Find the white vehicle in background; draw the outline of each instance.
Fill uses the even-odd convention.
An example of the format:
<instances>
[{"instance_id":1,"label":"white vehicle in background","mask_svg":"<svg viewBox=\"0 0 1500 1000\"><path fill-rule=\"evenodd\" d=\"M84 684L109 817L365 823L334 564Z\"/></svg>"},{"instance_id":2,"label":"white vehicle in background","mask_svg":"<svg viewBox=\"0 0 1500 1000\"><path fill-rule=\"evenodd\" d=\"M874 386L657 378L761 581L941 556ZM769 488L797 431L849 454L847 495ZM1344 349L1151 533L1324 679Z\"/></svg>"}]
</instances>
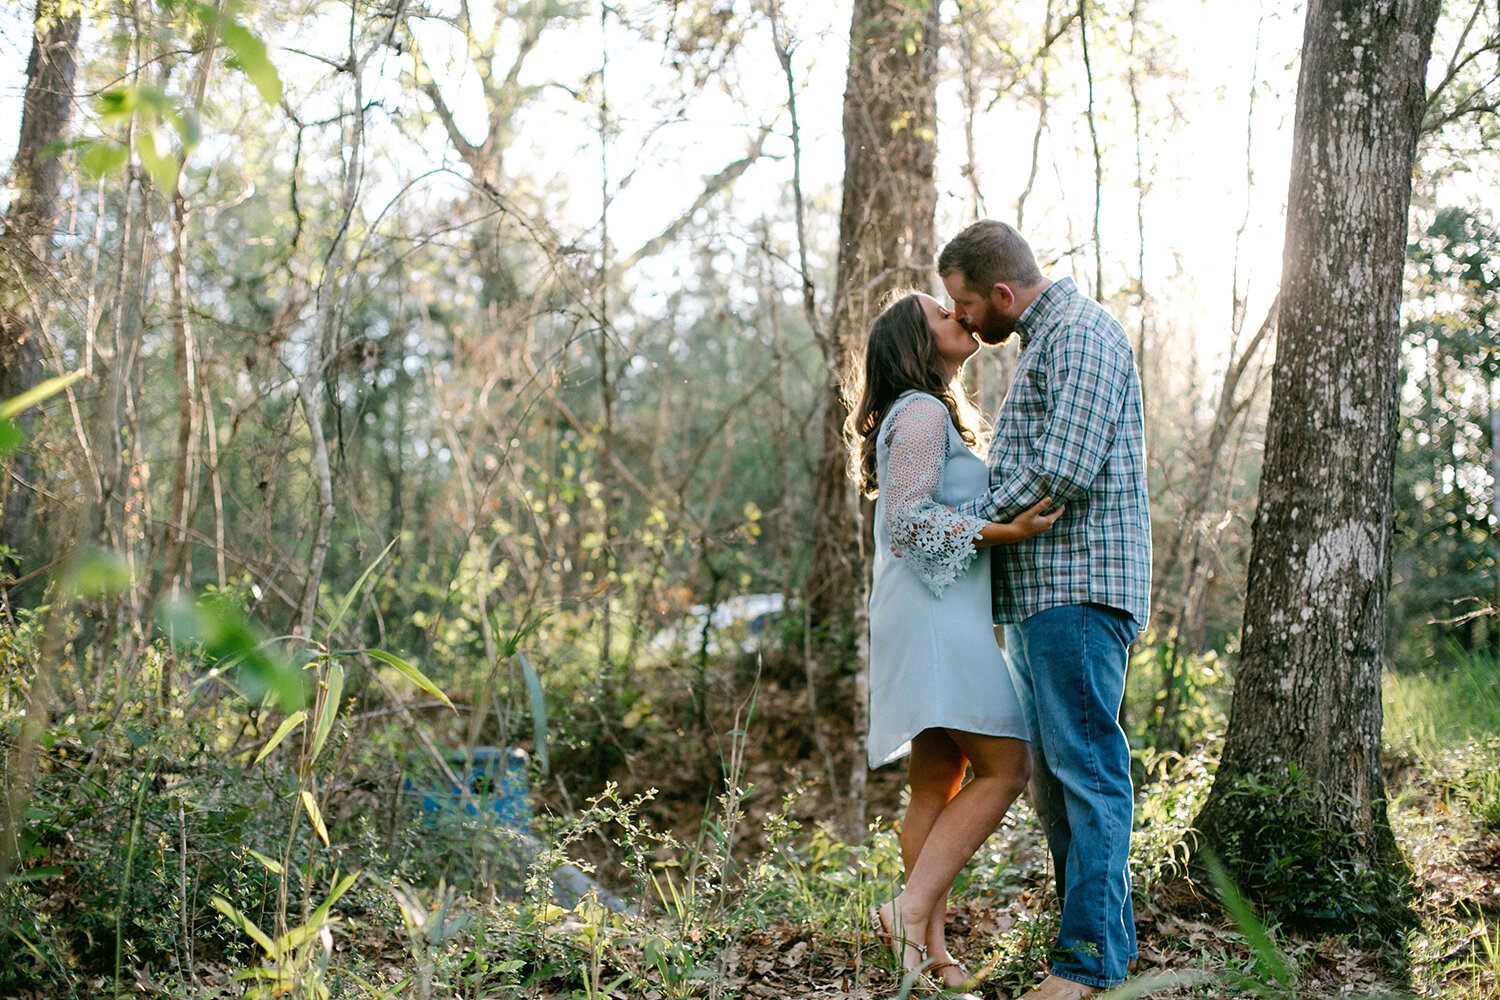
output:
<instances>
[{"instance_id":1,"label":"white vehicle in background","mask_svg":"<svg viewBox=\"0 0 1500 1000\"><path fill-rule=\"evenodd\" d=\"M777 593L733 595L712 606L701 604L691 606L677 623L658 632L651 642L661 649L695 653L701 649L714 656L734 647L745 653L754 653L760 650L770 628L785 609L784 595Z\"/></svg>"}]
</instances>

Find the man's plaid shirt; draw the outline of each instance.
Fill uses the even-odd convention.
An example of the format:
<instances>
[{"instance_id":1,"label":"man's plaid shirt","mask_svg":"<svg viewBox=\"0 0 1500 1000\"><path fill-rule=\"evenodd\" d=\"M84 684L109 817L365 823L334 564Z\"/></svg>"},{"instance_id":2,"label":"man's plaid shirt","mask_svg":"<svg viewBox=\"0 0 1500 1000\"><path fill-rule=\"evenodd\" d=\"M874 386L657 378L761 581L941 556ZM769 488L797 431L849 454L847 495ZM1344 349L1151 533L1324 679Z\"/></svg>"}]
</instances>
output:
<instances>
[{"instance_id":1,"label":"man's plaid shirt","mask_svg":"<svg viewBox=\"0 0 1500 1000\"><path fill-rule=\"evenodd\" d=\"M1017 543L991 549L994 622L1013 623L1052 607L1094 602L1126 611L1144 628L1149 616L1151 550L1141 389L1129 342L1120 324L1095 301L1080 293L1071 278L1051 284L1019 318L1022 351L1015 378L996 418L988 459L991 491L958 509L987 520L1008 521L1048 495L1068 507L1050 531Z\"/></svg>"}]
</instances>

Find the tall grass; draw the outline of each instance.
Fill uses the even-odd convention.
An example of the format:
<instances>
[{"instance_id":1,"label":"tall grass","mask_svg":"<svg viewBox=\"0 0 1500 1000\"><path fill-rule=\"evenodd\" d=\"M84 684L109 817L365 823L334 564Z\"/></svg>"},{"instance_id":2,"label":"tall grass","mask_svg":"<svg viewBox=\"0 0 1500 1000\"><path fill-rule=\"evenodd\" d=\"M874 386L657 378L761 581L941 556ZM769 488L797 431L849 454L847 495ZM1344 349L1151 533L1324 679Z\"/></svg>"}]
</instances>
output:
<instances>
[{"instance_id":1,"label":"tall grass","mask_svg":"<svg viewBox=\"0 0 1500 1000\"><path fill-rule=\"evenodd\" d=\"M1492 650L1464 650L1450 643L1444 656L1417 672L1388 672L1384 682L1384 742L1393 752L1413 754L1425 761L1437 760L1447 751L1485 740L1500 732L1500 657Z\"/></svg>"}]
</instances>

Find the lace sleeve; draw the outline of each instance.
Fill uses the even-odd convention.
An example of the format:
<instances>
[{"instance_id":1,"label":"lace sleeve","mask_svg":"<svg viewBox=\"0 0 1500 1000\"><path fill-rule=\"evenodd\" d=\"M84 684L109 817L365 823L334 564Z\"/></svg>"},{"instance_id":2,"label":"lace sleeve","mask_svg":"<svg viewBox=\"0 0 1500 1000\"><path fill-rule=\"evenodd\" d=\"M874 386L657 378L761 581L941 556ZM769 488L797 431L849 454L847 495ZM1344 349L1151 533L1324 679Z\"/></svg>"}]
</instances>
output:
<instances>
[{"instance_id":1,"label":"lace sleeve","mask_svg":"<svg viewBox=\"0 0 1500 1000\"><path fill-rule=\"evenodd\" d=\"M885 481L880 483L885 522L895 551L937 597L964 572L976 552L973 542L986 522L978 518L966 516L934 500L947 458L949 414L937 399L918 396L892 415L885 433L889 452Z\"/></svg>"}]
</instances>

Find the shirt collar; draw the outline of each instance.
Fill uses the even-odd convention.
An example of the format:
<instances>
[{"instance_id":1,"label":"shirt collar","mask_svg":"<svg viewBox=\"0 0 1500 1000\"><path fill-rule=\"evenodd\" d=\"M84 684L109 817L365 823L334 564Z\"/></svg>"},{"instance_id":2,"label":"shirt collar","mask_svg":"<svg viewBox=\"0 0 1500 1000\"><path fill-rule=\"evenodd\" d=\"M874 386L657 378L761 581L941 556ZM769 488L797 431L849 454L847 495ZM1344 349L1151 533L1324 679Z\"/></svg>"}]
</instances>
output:
<instances>
[{"instance_id":1,"label":"shirt collar","mask_svg":"<svg viewBox=\"0 0 1500 1000\"><path fill-rule=\"evenodd\" d=\"M1020 316L1017 322L1017 331L1020 338L1020 347L1024 351L1032 340L1047 333L1061 321L1064 312L1063 303L1077 293L1076 282L1070 277L1065 277L1054 282L1039 295Z\"/></svg>"}]
</instances>

